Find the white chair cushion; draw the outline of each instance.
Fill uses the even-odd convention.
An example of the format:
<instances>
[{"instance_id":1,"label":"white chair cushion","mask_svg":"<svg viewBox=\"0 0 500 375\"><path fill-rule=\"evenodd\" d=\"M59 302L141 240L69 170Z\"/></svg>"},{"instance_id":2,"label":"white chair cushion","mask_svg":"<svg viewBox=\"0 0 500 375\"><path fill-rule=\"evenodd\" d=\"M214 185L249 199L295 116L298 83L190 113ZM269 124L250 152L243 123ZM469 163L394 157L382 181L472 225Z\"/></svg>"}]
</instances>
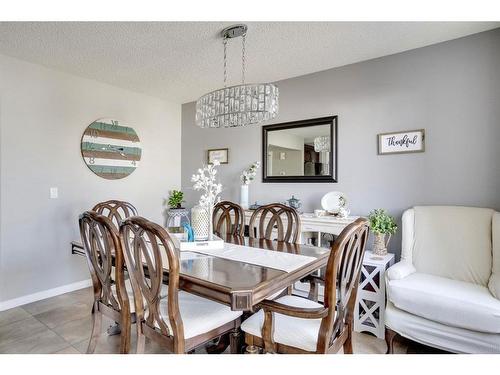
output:
<instances>
[{"instance_id":1,"label":"white chair cushion","mask_svg":"<svg viewBox=\"0 0 500 375\"><path fill-rule=\"evenodd\" d=\"M414 273L402 279L387 281L388 299L398 308L407 312L447 325L481 332L494 333L500 333L500 301L493 297L487 288L479 285L421 273Z\"/></svg>"},{"instance_id":2,"label":"white chair cushion","mask_svg":"<svg viewBox=\"0 0 500 375\"><path fill-rule=\"evenodd\" d=\"M458 353L475 353L479 354L494 353L500 353L500 335L493 333L485 333L446 325L411 314L397 308L388 300L385 313L385 325L389 328L397 332L404 337L420 343L447 351Z\"/></svg>"},{"instance_id":3,"label":"white chair cushion","mask_svg":"<svg viewBox=\"0 0 500 375\"><path fill-rule=\"evenodd\" d=\"M412 262L417 272L439 276L486 286L491 275L492 267L492 217L494 212L492 209L454 206L416 206L414 210L414 245L412 253Z\"/></svg>"},{"instance_id":4,"label":"white chair cushion","mask_svg":"<svg viewBox=\"0 0 500 375\"><path fill-rule=\"evenodd\" d=\"M184 332L184 338L187 339L205 333L222 326L225 324L235 320L242 315L242 311L232 311L228 306L182 291L178 291L178 298L180 314L183 322ZM168 316L168 298L163 298L160 304L160 313L170 330L171 326Z\"/></svg>"},{"instance_id":5,"label":"white chair cushion","mask_svg":"<svg viewBox=\"0 0 500 375\"><path fill-rule=\"evenodd\" d=\"M274 342L302 349L308 351L316 351L318 337L321 321L321 319L307 319L297 318L275 313L274 316ZM264 315L261 309L242 323L241 329L245 332L258 337L263 337L261 332L264 320ZM295 307L310 308L314 308L323 307L323 305L301 297L287 295L277 299L276 302Z\"/></svg>"}]
</instances>

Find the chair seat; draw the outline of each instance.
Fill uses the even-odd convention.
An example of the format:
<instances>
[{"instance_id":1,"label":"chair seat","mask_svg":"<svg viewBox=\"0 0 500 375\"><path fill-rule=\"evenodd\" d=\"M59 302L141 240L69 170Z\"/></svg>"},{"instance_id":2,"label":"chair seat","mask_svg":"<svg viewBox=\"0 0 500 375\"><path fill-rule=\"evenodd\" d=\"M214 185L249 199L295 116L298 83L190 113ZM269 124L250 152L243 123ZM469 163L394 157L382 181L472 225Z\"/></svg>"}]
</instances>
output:
<instances>
[{"instance_id":1,"label":"chair seat","mask_svg":"<svg viewBox=\"0 0 500 375\"><path fill-rule=\"evenodd\" d=\"M287 316L276 313L274 315L274 341L278 343L312 352L316 351L318 336L321 323L321 319L305 319ZM264 314L261 309L242 323L241 328L244 332L258 337L262 337L261 331L264 321ZM274 301L290 306L306 308L314 308L323 307L323 305L307 299L291 295L286 295Z\"/></svg>"},{"instance_id":2,"label":"chair seat","mask_svg":"<svg viewBox=\"0 0 500 375\"><path fill-rule=\"evenodd\" d=\"M493 297L488 288L483 286L422 273L414 273L404 278L388 281L388 299L398 308L405 311L443 324L466 329L489 333L500 333L500 301Z\"/></svg>"},{"instance_id":3,"label":"chair seat","mask_svg":"<svg viewBox=\"0 0 500 375\"><path fill-rule=\"evenodd\" d=\"M242 315L242 311L232 311L228 306L182 291L178 291L178 298L180 314L183 322L184 332L184 338L188 339L210 331L237 319ZM171 329L171 325L168 316L168 298L163 298L160 304L160 312L167 326Z\"/></svg>"}]
</instances>

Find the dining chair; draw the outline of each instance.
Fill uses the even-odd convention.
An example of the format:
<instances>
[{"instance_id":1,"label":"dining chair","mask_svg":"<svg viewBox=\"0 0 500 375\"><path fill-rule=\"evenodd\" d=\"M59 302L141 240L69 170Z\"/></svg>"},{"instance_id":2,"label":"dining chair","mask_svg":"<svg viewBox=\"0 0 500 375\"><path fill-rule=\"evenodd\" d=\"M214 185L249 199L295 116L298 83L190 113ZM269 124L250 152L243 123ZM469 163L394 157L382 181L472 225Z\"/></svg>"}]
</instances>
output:
<instances>
[{"instance_id":1,"label":"dining chair","mask_svg":"<svg viewBox=\"0 0 500 375\"><path fill-rule=\"evenodd\" d=\"M125 219L129 217L138 215L137 209L130 203L125 201L115 200L109 200L98 203L94 206L92 210L100 214L105 216L110 219L115 226L118 232L120 222ZM120 334L120 328L119 324L115 324L108 328L107 333L111 335ZM126 282L127 291L129 295L133 295L130 283ZM124 277L127 281L128 277L128 273L126 270L124 273ZM112 276L113 278L114 273L113 271Z\"/></svg>"},{"instance_id":2,"label":"dining chair","mask_svg":"<svg viewBox=\"0 0 500 375\"><path fill-rule=\"evenodd\" d=\"M137 353L143 353L145 348L145 337L157 342L170 352L177 353L183 353L190 352L200 345L207 343L224 335L230 334L231 344L231 352L236 353L239 331L241 312L231 310L228 306L179 290L180 261L169 234L163 227L144 218L136 216L127 219L120 224L120 237L123 243L125 262L131 278L135 302L137 337ZM166 297L162 299L160 294L165 272L168 271L168 288Z\"/></svg>"},{"instance_id":3,"label":"dining chair","mask_svg":"<svg viewBox=\"0 0 500 375\"><path fill-rule=\"evenodd\" d=\"M93 211L85 211L79 218L80 234L90 273L93 287L94 299L92 310L93 326L91 336L86 353L93 353L102 330L102 315L107 316L119 324L121 333L120 344L120 353L129 353L131 324L135 321L135 315L129 301L132 296L127 292L123 266L124 262L122 248L118 230L110 219ZM127 290L132 291L131 286Z\"/></svg>"},{"instance_id":4,"label":"dining chair","mask_svg":"<svg viewBox=\"0 0 500 375\"><path fill-rule=\"evenodd\" d=\"M213 222L214 234L222 238L224 236L244 236L245 219L244 212L241 206L235 203L228 201L222 201L214 206L212 218Z\"/></svg>"},{"instance_id":5,"label":"dining chair","mask_svg":"<svg viewBox=\"0 0 500 375\"><path fill-rule=\"evenodd\" d=\"M298 244L299 235L301 230L301 220L296 210L292 208L279 203L273 203L257 208L253 213L249 222L249 234L250 242L257 240L261 242L266 242L266 248L273 249L272 241L277 241L280 243L289 243ZM283 295L292 293L292 285L268 297L268 299L275 299ZM276 250L283 251L279 245Z\"/></svg>"},{"instance_id":6,"label":"dining chair","mask_svg":"<svg viewBox=\"0 0 500 375\"><path fill-rule=\"evenodd\" d=\"M137 209L130 203L125 201L113 200L109 200L107 201L101 202L95 205L92 210L98 213L107 217L115 224L116 228L118 228L121 221L131 216L137 216L138 214Z\"/></svg>"},{"instance_id":7,"label":"dining chair","mask_svg":"<svg viewBox=\"0 0 500 375\"><path fill-rule=\"evenodd\" d=\"M276 240L282 242L298 243L299 236L301 229L301 220L296 210L292 208L279 203L273 203L257 208L253 213L249 222L249 237L252 238L272 240Z\"/></svg>"},{"instance_id":8,"label":"dining chair","mask_svg":"<svg viewBox=\"0 0 500 375\"><path fill-rule=\"evenodd\" d=\"M289 295L273 300L264 300L260 305L261 309L242 323L241 328L245 333L245 341L248 346L246 352L253 353L258 352L259 347L268 353L335 353L343 346L344 353L349 354L353 353L352 342L353 316L362 262L369 231L368 221L363 218L359 218L343 230L334 244L326 268L324 305L308 299Z\"/></svg>"}]
</instances>

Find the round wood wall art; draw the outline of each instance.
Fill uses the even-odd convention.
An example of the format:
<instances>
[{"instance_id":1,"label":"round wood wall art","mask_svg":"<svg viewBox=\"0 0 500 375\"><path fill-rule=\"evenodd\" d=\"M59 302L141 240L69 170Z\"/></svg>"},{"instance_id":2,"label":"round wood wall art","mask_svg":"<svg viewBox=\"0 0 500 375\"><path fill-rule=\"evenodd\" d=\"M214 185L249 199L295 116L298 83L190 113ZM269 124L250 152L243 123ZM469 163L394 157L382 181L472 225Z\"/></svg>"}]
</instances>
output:
<instances>
[{"instance_id":1,"label":"round wood wall art","mask_svg":"<svg viewBox=\"0 0 500 375\"><path fill-rule=\"evenodd\" d=\"M107 179L120 179L128 176L138 167L142 152L139 138L133 128L121 124L118 120L110 119L100 119L95 121L87 127L83 135L81 143L81 150L83 159L90 170L100 177Z\"/></svg>"}]
</instances>

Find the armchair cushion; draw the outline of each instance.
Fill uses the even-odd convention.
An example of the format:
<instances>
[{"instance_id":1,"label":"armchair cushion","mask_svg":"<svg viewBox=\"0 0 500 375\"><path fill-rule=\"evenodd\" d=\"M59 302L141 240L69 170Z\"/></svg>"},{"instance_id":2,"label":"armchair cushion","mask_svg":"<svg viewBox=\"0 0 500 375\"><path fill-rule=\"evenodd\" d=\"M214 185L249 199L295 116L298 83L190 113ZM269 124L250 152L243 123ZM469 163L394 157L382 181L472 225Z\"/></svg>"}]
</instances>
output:
<instances>
[{"instance_id":1,"label":"armchair cushion","mask_svg":"<svg viewBox=\"0 0 500 375\"><path fill-rule=\"evenodd\" d=\"M297 318L274 313L274 341L278 343L302 349L308 351L316 351L318 336L321 323L321 319L307 319ZM257 337L263 337L261 332L264 321L264 312L260 310L242 323L241 328L243 331ZM291 306L307 308L321 308L323 305L301 297L287 295L277 299L277 302Z\"/></svg>"},{"instance_id":2,"label":"armchair cushion","mask_svg":"<svg viewBox=\"0 0 500 375\"><path fill-rule=\"evenodd\" d=\"M414 211L414 244L412 254L412 262L418 272L463 281L480 285L487 286L492 270L492 217L494 212L492 209L454 206L415 206Z\"/></svg>"},{"instance_id":3,"label":"armchair cushion","mask_svg":"<svg viewBox=\"0 0 500 375\"><path fill-rule=\"evenodd\" d=\"M447 325L481 332L494 333L500 333L500 301L492 296L487 287L475 284L417 272L401 279L387 280L388 300L398 308L415 315L440 323Z\"/></svg>"}]
</instances>

